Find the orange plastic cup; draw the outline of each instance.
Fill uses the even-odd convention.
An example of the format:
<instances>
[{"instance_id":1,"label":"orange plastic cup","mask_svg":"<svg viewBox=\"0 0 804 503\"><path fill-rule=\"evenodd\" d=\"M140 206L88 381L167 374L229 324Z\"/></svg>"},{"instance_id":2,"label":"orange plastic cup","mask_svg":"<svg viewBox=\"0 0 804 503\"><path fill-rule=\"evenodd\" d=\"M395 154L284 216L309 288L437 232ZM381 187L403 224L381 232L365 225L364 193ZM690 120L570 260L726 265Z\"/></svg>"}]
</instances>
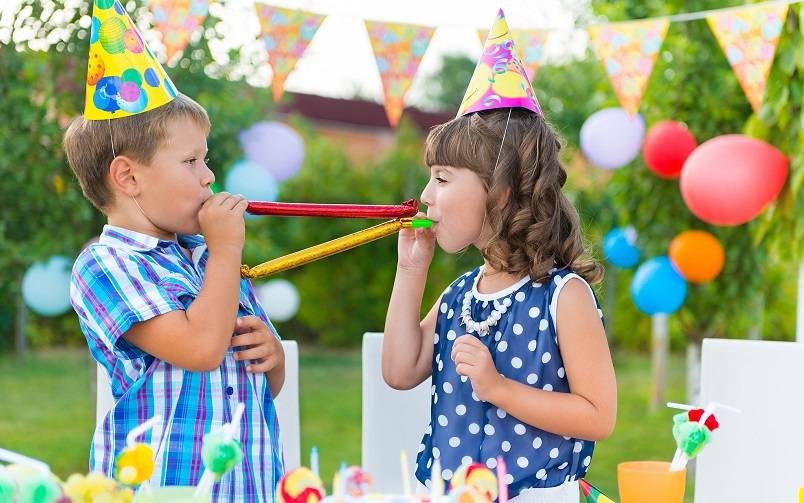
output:
<instances>
[{"instance_id":1,"label":"orange plastic cup","mask_svg":"<svg viewBox=\"0 0 804 503\"><path fill-rule=\"evenodd\" d=\"M685 490L686 469L674 472L669 471L670 463L657 461L632 461L618 464L618 484L621 503L683 503Z\"/></svg>"}]
</instances>

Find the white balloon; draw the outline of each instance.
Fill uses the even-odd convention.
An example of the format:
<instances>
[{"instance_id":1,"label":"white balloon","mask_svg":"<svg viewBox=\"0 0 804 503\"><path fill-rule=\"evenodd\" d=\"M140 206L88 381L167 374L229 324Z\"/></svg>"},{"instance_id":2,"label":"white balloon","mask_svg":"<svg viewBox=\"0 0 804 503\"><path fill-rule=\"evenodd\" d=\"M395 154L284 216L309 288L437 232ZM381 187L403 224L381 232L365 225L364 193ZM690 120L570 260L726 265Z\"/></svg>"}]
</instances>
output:
<instances>
[{"instance_id":1,"label":"white balloon","mask_svg":"<svg viewBox=\"0 0 804 503\"><path fill-rule=\"evenodd\" d=\"M257 297L271 320L279 322L283 322L292 319L298 310L300 303L300 297L298 291L294 285L288 281L283 279L274 279L256 287Z\"/></svg>"}]
</instances>

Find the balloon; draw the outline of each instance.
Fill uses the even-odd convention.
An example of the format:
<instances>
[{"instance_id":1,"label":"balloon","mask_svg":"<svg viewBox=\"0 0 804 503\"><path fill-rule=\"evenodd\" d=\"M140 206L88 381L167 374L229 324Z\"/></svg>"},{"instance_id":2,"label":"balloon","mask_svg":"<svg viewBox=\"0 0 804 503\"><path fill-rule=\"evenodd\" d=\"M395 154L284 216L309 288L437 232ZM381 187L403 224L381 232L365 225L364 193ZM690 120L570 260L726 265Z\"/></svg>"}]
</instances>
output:
<instances>
[{"instance_id":1,"label":"balloon","mask_svg":"<svg viewBox=\"0 0 804 503\"><path fill-rule=\"evenodd\" d=\"M693 283L704 283L712 280L719 275L723 268L725 259L723 247L716 237L708 232L700 230L689 230L679 234L670 243L668 255L673 264L686 280Z\"/></svg>"},{"instance_id":2,"label":"balloon","mask_svg":"<svg viewBox=\"0 0 804 503\"><path fill-rule=\"evenodd\" d=\"M52 256L44 263L38 262L33 264L24 274L22 282L22 293L25 304L36 313L43 316L58 316L70 309L70 285L72 261L68 258L63 256Z\"/></svg>"},{"instance_id":3,"label":"balloon","mask_svg":"<svg viewBox=\"0 0 804 503\"><path fill-rule=\"evenodd\" d=\"M632 281L631 288L632 298L639 309L646 314L652 315L661 313L672 314L680 308L684 301L687 291L687 284L684 278L676 271L668 257L660 256L651 259L642 264L637 270Z\"/></svg>"},{"instance_id":4,"label":"balloon","mask_svg":"<svg viewBox=\"0 0 804 503\"><path fill-rule=\"evenodd\" d=\"M225 182L225 190L233 194L241 194L249 200L274 201L278 194L278 187L272 176L259 166L251 162L242 160L237 162L232 166L227 174Z\"/></svg>"},{"instance_id":5,"label":"balloon","mask_svg":"<svg viewBox=\"0 0 804 503\"><path fill-rule=\"evenodd\" d=\"M679 176L685 161L691 153L696 149L697 143L694 137L684 125L678 122L669 120L659 122L650 128L645 139L642 150L643 156L646 164L654 173L663 178L673 179Z\"/></svg>"},{"instance_id":6,"label":"balloon","mask_svg":"<svg viewBox=\"0 0 804 503\"><path fill-rule=\"evenodd\" d=\"M239 138L247 160L257 164L265 169L279 182L291 178L300 168L304 160L305 153L303 140L297 132L285 123L273 122L258 122L240 133Z\"/></svg>"},{"instance_id":7,"label":"balloon","mask_svg":"<svg viewBox=\"0 0 804 503\"><path fill-rule=\"evenodd\" d=\"M629 227L612 229L604 238L603 243L603 249L606 259L614 265L621 268L630 268L634 266L638 263L640 256L640 252L636 245L637 234L633 227Z\"/></svg>"},{"instance_id":8,"label":"balloon","mask_svg":"<svg viewBox=\"0 0 804 503\"><path fill-rule=\"evenodd\" d=\"M582 151L592 164L604 169L615 169L630 163L638 155L645 131L644 119L638 114L632 118L623 108L608 108L596 112L589 117L582 126L580 133L580 142Z\"/></svg>"},{"instance_id":9,"label":"balloon","mask_svg":"<svg viewBox=\"0 0 804 503\"><path fill-rule=\"evenodd\" d=\"M292 319L298 310L300 303L299 293L293 284L286 280L282 279L275 279L258 286L256 289L257 296L266 313L270 319L279 322L283 322Z\"/></svg>"},{"instance_id":10,"label":"balloon","mask_svg":"<svg viewBox=\"0 0 804 503\"><path fill-rule=\"evenodd\" d=\"M685 162L680 179L680 185L682 196L690 211L703 221L716 225L731 226L745 223L759 215L778 195L783 186L788 173L789 161L780 151L765 142L742 135L724 135L709 140L697 148Z\"/></svg>"}]
</instances>

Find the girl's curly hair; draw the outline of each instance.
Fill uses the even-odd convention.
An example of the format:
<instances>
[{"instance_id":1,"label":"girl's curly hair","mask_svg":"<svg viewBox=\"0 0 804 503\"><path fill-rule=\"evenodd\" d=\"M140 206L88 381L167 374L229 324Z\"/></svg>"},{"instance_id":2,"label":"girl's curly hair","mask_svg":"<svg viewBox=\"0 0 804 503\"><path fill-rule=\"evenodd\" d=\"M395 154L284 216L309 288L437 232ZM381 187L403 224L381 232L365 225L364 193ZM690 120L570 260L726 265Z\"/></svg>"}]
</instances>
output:
<instances>
[{"instance_id":1,"label":"girl's curly hair","mask_svg":"<svg viewBox=\"0 0 804 503\"><path fill-rule=\"evenodd\" d=\"M470 169L480 177L487 191L486 219L494 234L481 253L494 269L518 275L528 274L536 281L547 280L551 268L569 267L591 284L602 280L603 268L585 255L578 213L561 190L567 179L567 173L559 158L561 144L558 136L542 116L521 108L513 108L510 113L510 120L501 149L509 109L499 109L474 113L456 118L432 129L425 142L425 161L428 166L443 165Z\"/></svg>"}]
</instances>

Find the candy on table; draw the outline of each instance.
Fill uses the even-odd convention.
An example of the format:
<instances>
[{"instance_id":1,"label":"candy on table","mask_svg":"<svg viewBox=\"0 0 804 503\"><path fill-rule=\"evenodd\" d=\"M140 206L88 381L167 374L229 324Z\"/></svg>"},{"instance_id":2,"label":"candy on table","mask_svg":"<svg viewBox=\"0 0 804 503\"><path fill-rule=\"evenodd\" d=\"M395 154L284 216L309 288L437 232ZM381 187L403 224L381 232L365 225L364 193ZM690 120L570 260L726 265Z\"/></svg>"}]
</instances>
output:
<instances>
[{"instance_id":1,"label":"candy on table","mask_svg":"<svg viewBox=\"0 0 804 503\"><path fill-rule=\"evenodd\" d=\"M450 487L451 492L464 487L472 487L484 498L488 501L497 499L498 492L497 479L493 472L485 466L476 462L469 464L465 464L459 467L455 472L451 480Z\"/></svg>"},{"instance_id":2,"label":"candy on table","mask_svg":"<svg viewBox=\"0 0 804 503\"><path fill-rule=\"evenodd\" d=\"M92 472L87 475L75 474L69 476L63 485L64 493L70 503L93 503L101 501L105 503L130 503L133 498L133 491L129 488L118 484L116 480L110 478L99 472Z\"/></svg>"},{"instance_id":3,"label":"candy on table","mask_svg":"<svg viewBox=\"0 0 804 503\"><path fill-rule=\"evenodd\" d=\"M1 493L10 493L9 499L13 500L16 493L16 503L54 503L63 495L57 480L52 474L48 465L42 462L5 449L0 448L0 460L13 463L3 467L4 477L4 489Z\"/></svg>"},{"instance_id":4,"label":"candy on table","mask_svg":"<svg viewBox=\"0 0 804 503\"><path fill-rule=\"evenodd\" d=\"M150 446L136 441L137 438L153 427L163 419L160 415L157 415L132 429L127 436L127 446L118 456L116 460L115 473L116 477L121 483L132 486L143 484L151 477L154 469L154 453Z\"/></svg>"},{"instance_id":5,"label":"candy on table","mask_svg":"<svg viewBox=\"0 0 804 503\"><path fill-rule=\"evenodd\" d=\"M670 467L670 472L684 469L688 461L698 455L703 448L712 440L711 432L718 428L719 424L714 416L714 411L719 408L739 412L740 410L730 406L715 402L711 402L705 409L697 408L690 405L668 402L668 407L680 409L686 411L675 415L674 414L672 431L677 447L675 454Z\"/></svg>"},{"instance_id":6,"label":"candy on table","mask_svg":"<svg viewBox=\"0 0 804 503\"><path fill-rule=\"evenodd\" d=\"M320 478L307 468L303 467L299 467L289 472L282 478L277 486L274 501L277 503L318 503L324 498L325 492L323 484Z\"/></svg>"},{"instance_id":7,"label":"candy on table","mask_svg":"<svg viewBox=\"0 0 804 503\"><path fill-rule=\"evenodd\" d=\"M6 470L4 466L0 465L0 503L12 503L15 499L17 488L16 483L9 472Z\"/></svg>"},{"instance_id":8,"label":"candy on table","mask_svg":"<svg viewBox=\"0 0 804 503\"><path fill-rule=\"evenodd\" d=\"M243 459L242 444L234 437L239 435L240 423L244 410L244 403L237 403L235 411L230 422L225 424L219 429L206 434L203 439L202 452L202 459L205 469L195 492L195 497L210 493L214 481L218 481Z\"/></svg>"},{"instance_id":9,"label":"candy on table","mask_svg":"<svg viewBox=\"0 0 804 503\"><path fill-rule=\"evenodd\" d=\"M357 498L365 496L370 492L372 481L371 476L359 466L351 466L341 470L342 477L343 491L346 496Z\"/></svg>"},{"instance_id":10,"label":"candy on table","mask_svg":"<svg viewBox=\"0 0 804 503\"><path fill-rule=\"evenodd\" d=\"M464 485L451 490L448 495L450 503L490 503L492 500L488 498L488 494L483 494L471 485Z\"/></svg>"}]
</instances>

